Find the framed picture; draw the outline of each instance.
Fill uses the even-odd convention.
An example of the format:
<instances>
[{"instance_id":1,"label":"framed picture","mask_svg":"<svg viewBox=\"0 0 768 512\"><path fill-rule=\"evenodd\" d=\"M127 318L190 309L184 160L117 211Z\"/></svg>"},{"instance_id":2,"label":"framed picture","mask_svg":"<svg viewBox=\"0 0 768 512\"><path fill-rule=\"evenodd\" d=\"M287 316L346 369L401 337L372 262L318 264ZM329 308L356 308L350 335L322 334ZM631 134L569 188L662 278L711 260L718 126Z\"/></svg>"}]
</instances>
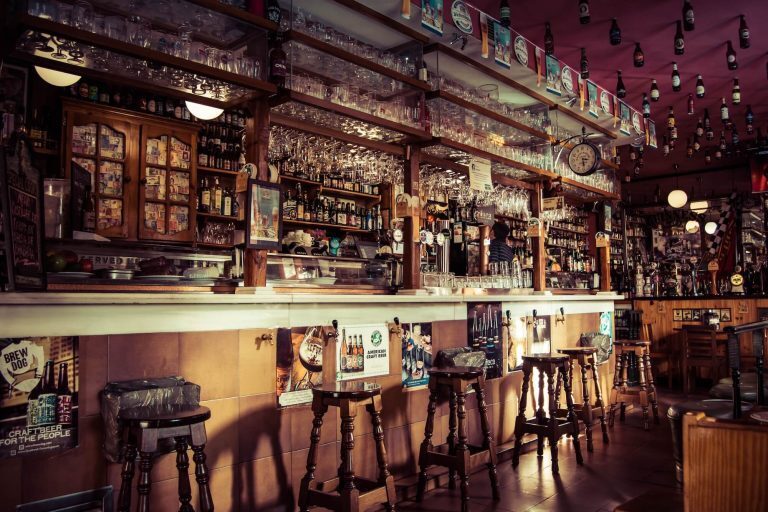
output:
<instances>
[{"instance_id":1,"label":"framed picture","mask_svg":"<svg viewBox=\"0 0 768 512\"><path fill-rule=\"evenodd\" d=\"M673 312L673 321L682 321L683 318L682 311L681 309L674 309Z\"/></svg>"},{"instance_id":2,"label":"framed picture","mask_svg":"<svg viewBox=\"0 0 768 512\"><path fill-rule=\"evenodd\" d=\"M721 322L731 322L732 320L731 309L729 308L727 309L721 309L720 312L720 318Z\"/></svg>"},{"instance_id":3,"label":"framed picture","mask_svg":"<svg viewBox=\"0 0 768 512\"><path fill-rule=\"evenodd\" d=\"M686 321L690 321L693 319L692 316L692 310L688 309L684 309L683 312L683 320Z\"/></svg>"},{"instance_id":4,"label":"framed picture","mask_svg":"<svg viewBox=\"0 0 768 512\"><path fill-rule=\"evenodd\" d=\"M247 192L246 211L246 229L245 246L250 249L280 249L282 234L282 197L280 185L258 180L249 180Z\"/></svg>"}]
</instances>

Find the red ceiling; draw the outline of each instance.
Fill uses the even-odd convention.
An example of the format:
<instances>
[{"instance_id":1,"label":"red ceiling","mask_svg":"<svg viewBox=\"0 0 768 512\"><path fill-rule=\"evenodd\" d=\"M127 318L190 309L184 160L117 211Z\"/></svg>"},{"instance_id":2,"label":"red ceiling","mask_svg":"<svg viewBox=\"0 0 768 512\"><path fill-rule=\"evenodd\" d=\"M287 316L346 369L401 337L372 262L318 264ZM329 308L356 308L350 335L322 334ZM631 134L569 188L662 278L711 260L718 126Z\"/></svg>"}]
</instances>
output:
<instances>
[{"instance_id":1,"label":"red ceiling","mask_svg":"<svg viewBox=\"0 0 768 512\"><path fill-rule=\"evenodd\" d=\"M674 107L679 133L678 147L669 159L661 158L661 151L646 151L646 164L640 175L669 174L673 162L679 163L681 170L705 167L703 151L690 160L685 158L685 140L693 134L699 116L705 107L709 109L716 135L714 143L719 139L721 97L727 97L731 119L735 120L741 140L745 138L745 110L749 104L755 115L755 127L768 128L768 29L764 26L768 17L768 0L691 0L695 13L695 31L685 33L685 55L674 55L673 44L677 20L681 19L683 0L590 0L591 22L585 26L579 23L578 0L509 0L512 13L512 27L543 48L544 22L551 22L555 43L555 55L575 69L579 69L581 46L586 48L590 66L590 78L615 92L616 70L621 68L627 92L627 102L641 111L643 92L649 92L652 78L657 80L661 93L660 101L651 104L653 118L658 126L659 144L665 131L668 106ZM695 116L686 115L688 94L695 92L696 74L702 74L707 94L703 99L694 98ZM739 49L738 31L740 14L745 14L750 31L751 48ZM609 44L608 34L612 17L617 18L622 34L622 44L615 47ZM726 64L726 42L729 38L733 42L739 66L737 71L729 71ZM472 4L494 16L498 16L499 0L469 0ZM682 91L675 93L671 87L672 61L677 61L682 80ZM741 105L735 107L730 104L733 77L739 77L742 100ZM633 68L633 52L636 41L640 43L645 56L645 65L641 68ZM626 158L622 168L631 169ZM730 132L725 136L730 142Z\"/></svg>"}]
</instances>

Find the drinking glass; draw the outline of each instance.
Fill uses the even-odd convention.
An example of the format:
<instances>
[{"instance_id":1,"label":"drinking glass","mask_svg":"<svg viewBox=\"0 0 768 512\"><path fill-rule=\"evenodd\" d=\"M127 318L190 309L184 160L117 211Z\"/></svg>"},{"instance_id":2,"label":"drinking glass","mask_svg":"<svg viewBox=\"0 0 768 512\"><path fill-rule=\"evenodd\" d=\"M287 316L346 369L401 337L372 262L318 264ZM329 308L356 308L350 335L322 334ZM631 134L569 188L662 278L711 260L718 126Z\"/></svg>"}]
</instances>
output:
<instances>
[{"instance_id":1,"label":"drinking glass","mask_svg":"<svg viewBox=\"0 0 768 512\"><path fill-rule=\"evenodd\" d=\"M76 28L92 32L94 31L94 15L93 6L88 2L84 0L78 0L73 4L72 19L73 24Z\"/></svg>"},{"instance_id":2,"label":"drinking glass","mask_svg":"<svg viewBox=\"0 0 768 512\"><path fill-rule=\"evenodd\" d=\"M149 20L147 20L139 16L130 16L126 22L126 26L128 42L141 47L148 47L150 43L151 28Z\"/></svg>"}]
</instances>

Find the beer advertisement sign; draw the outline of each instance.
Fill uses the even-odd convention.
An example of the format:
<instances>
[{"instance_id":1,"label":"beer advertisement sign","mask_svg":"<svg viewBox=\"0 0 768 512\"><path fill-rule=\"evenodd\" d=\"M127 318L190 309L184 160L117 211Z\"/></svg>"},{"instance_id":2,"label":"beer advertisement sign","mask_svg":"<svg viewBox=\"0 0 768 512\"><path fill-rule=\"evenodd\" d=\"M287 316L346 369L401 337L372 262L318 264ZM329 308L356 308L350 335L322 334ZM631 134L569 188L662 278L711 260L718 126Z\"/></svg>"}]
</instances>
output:
<instances>
[{"instance_id":1,"label":"beer advertisement sign","mask_svg":"<svg viewBox=\"0 0 768 512\"><path fill-rule=\"evenodd\" d=\"M279 406L288 406L308 403L312 402L312 389L322 384L323 356L323 347L334 331L332 326L310 326L306 327L282 328L277 330L276 359L276 392Z\"/></svg>"},{"instance_id":2,"label":"beer advertisement sign","mask_svg":"<svg viewBox=\"0 0 768 512\"><path fill-rule=\"evenodd\" d=\"M503 325L501 307L501 303L494 302L486 303L468 303L468 344L472 349L485 352L485 374L487 379L498 378L502 376L502 362L503 358L502 339L502 333Z\"/></svg>"},{"instance_id":3,"label":"beer advertisement sign","mask_svg":"<svg viewBox=\"0 0 768 512\"><path fill-rule=\"evenodd\" d=\"M32 454L46 454L73 448L78 444L77 412L78 378L77 337L37 337L33 338L0 338L0 431L0 459Z\"/></svg>"},{"instance_id":4,"label":"beer advertisement sign","mask_svg":"<svg viewBox=\"0 0 768 512\"><path fill-rule=\"evenodd\" d=\"M380 324L339 326L337 334L336 357L338 361L336 375L338 381L375 377L389 374L389 329L385 323Z\"/></svg>"},{"instance_id":5,"label":"beer advertisement sign","mask_svg":"<svg viewBox=\"0 0 768 512\"><path fill-rule=\"evenodd\" d=\"M401 366L403 387L410 388L427 385L429 380L429 370L432 366L433 357L432 342L432 323L403 323L399 325L391 324L391 330L402 348Z\"/></svg>"}]
</instances>

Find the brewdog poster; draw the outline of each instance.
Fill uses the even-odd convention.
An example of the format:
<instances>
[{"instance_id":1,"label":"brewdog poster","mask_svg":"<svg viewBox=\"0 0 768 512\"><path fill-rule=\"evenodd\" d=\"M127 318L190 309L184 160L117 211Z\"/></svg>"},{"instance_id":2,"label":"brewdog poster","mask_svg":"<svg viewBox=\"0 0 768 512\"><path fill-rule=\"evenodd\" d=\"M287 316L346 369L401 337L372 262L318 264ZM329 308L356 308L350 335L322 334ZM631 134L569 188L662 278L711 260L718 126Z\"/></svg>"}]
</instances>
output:
<instances>
[{"instance_id":1,"label":"brewdog poster","mask_svg":"<svg viewBox=\"0 0 768 512\"><path fill-rule=\"evenodd\" d=\"M0 338L0 431L0 459L32 454L47 454L75 447L78 443L78 420L79 362L77 352L78 339L74 337L36 337L32 338Z\"/></svg>"}]
</instances>

